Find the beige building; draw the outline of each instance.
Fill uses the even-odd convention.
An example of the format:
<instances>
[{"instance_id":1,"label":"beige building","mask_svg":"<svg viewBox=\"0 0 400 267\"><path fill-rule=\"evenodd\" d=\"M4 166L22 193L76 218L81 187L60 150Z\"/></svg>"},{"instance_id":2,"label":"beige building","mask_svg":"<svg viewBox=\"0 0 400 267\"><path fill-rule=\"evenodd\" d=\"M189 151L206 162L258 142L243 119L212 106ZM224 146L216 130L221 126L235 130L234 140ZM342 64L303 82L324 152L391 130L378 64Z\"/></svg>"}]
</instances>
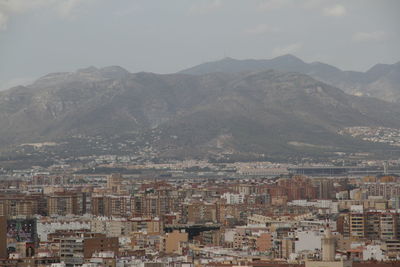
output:
<instances>
[{"instance_id":1,"label":"beige building","mask_svg":"<svg viewBox=\"0 0 400 267\"><path fill-rule=\"evenodd\" d=\"M173 254L173 253L177 254L181 254L182 244L184 242L188 242L188 233L175 230L173 232L169 233L166 234L164 240L165 244L164 247L165 253L169 254Z\"/></svg>"},{"instance_id":2,"label":"beige building","mask_svg":"<svg viewBox=\"0 0 400 267\"><path fill-rule=\"evenodd\" d=\"M188 223L200 223L213 222L217 222L217 211L216 206L215 204L207 203L191 203L186 206L187 212L187 217Z\"/></svg>"},{"instance_id":3,"label":"beige building","mask_svg":"<svg viewBox=\"0 0 400 267\"><path fill-rule=\"evenodd\" d=\"M130 205L133 216L161 216L178 210L179 203L180 201L176 195L167 195L153 194L155 195L149 194L138 194L134 196L136 197L132 197Z\"/></svg>"},{"instance_id":4,"label":"beige building","mask_svg":"<svg viewBox=\"0 0 400 267\"><path fill-rule=\"evenodd\" d=\"M351 213L350 216L350 229L351 237L354 238L363 238L365 235L365 217L363 213Z\"/></svg>"},{"instance_id":5,"label":"beige building","mask_svg":"<svg viewBox=\"0 0 400 267\"><path fill-rule=\"evenodd\" d=\"M10 216L8 217L17 216L31 216L39 213L39 209L40 203L43 198L40 196L30 196L19 194L21 195L9 195L3 194L5 195L0 196L0 216Z\"/></svg>"},{"instance_id":6,"label":"beige building","mask_svg":"<svg viewBox=\"0 0 400 267\"><path fill-rule=\"evenodd\" d=\"M122 186L123 178L121 174L113 174L108 177L107 178L107 188L109 192L116 194L122 194L126 193L126 191L123 185Z\"/></svg>"},{"instance_id":7,"label":"beige building","mask_svg":"<svg viewBox=\"0 0 400 267\"><path fill-rule=\"evenodd\" d=\"M47 201L48 213L50 215L61 215L63 216L71 214L82 215L86 212L86 197L84 193L74 192L67 192L63 193L55 193L47 197Z\"/></svg>"},{"instance_id":8,"label":"beige building","mask_svg":"<svg viewBox=\"0 0 400 267\"><path fill-rule=\"evenodd\" d=\"M125 218L117 219L113 219L95 218L91 220L91 231L95 232L106 233L107 237L111 237L130 236L132 232L140 232L148 234L160 234L163 228L161 220L158 218L141 218L123 219Z\"/></svg>"},{"instance_id":9,"label":"beige building","mask_svg":"<svg viewBox=\"0 0 400 267\"><path fill-rule=\"evenodd\" d=\"M118 217L126 217L131 215L131 212L129 208L130 202L130 196L114 195L96 195L92 196L91 203L91 212L93 215L111 217L111 216Z\"/></svg>"},{"instance_id":10,"label":"beige building","mask_svg":"<svg viewBox=\"0 0 400 267\"><path fill-rule=\"evenodd\" d=\"M386 240L382 245L381 247L385 254L391 259L396 259L400 253L400 240Z\"/></svg>"},{"instance_id":11,"label":"beige building","mask_svg":"<svg viewBox=\"0 0 400 267\"><path fill-rule=\"evenodd\" d=\"M354 205L362 205L364 209L369 209L384 210L388 208L389 201L384 199L368 199L364 200L340 200L339 203L339 210L344 210L349 209Z\"/></svg>"},{"instance_id":12,"label":"beige building","mask_svg":"<svg viewBox=\"0 0 400 267\"><path fill-rule=\"evenodd\" d=\"M399 239L400 235L400 214L394 211L386 210L384 211L359 211L341 215L338 221L338 230L343 236L348 237L354 240L363 239L373 240L376 239L386 240L395 239Z\"/></svg>"}]
</instances>

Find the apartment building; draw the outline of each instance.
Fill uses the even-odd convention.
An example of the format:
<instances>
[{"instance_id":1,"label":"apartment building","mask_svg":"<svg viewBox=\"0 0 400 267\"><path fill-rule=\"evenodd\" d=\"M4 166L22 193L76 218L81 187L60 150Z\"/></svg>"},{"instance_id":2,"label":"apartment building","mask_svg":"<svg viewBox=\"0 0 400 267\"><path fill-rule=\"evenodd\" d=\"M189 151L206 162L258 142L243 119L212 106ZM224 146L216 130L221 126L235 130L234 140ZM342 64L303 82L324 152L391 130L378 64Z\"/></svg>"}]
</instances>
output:
<instances>
[{"instance_id":1,"label":"apartment building","mask_svg":"<svg viewBox=\"0 0 400 267\"><path fill-rule=\"evenodd\" d=\"M129 217L131 214L131 196L115 195L94 195L91 199L91 214L98 216L115 217Z\"/></svg>"},{"instance_id":2,"label":"apartment building","mask_svg":"<svg viewBox=\"0 0 400 267\"><path fill-rule=\"evenodd\" d=\"M47 196L47 201L48 213L51 217L51 215L59 215L63 216L72 214L75 215L82 215L86 213L86 193L76 192L58 192Z\"/></svg>"},{"instance_id":3,"label":"apartment building","mask_svg":"<svg viewBox=\"0 0 400 267\"><path fill-rule=\"evenodd\" d=\"M355 239L384 240L392 240L400 238L400 214L392 210L382 211L363 211L353 211L347 214L342 214L338 220L338 231L345 236Z\"/></svg>"}]
</instances>

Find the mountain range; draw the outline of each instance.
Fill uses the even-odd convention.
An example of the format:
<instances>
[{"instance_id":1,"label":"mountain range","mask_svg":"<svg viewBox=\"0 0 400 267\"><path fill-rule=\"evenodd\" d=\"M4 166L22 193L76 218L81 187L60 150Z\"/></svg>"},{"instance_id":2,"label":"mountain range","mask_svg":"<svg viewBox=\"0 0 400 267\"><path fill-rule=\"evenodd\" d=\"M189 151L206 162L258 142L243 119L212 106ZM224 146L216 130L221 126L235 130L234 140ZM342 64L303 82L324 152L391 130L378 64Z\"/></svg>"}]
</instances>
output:
<instances>
[{"instance_id":1,"label":"mountain range","mask_svg":"<svg viewBox=\"0 0 400 267\"><path fill-rule=\"evenodd\" d=\"M285 56L269 61L241 61L230 59L204 64L175 74L131 73L118 66L99 68L91 67L74 72L54 73L45 76L28 86L19 86L0 93L0 147L7 147L32 142L57 142L73 136L102 136L110 140L116 136L130 135L141 140L143 147L156 151L157 156L178 158L201 157L220 154L253 156L268 155L322 154L343 151L382 151L389 149L389 145L369 143L337 132L346 127L359 126L400 128L400 105L371 97L351 95L334 86L323 82L316 78L317 74L322 77L324 72L328 80L331 67L318 63L307 64L292 56ZM396 65L386 67L375 67L370 70L380 77L387 77L382 73L395 72ZM337 70L338 75L351 75ZM308 71L298 70L307 65ZM272 70L269 66L275 64Z\"/></svg>"},{"instance_id":2,"label":"mountain range","mask_svg":"<svg viewBox=\"0 0 400 267\"><path fill-rule=\"evenodd\" d=\"M348 71L343 71L331 65L319 62L307 63L300 59L292 55L286 55L267 60L238 60L230 58L225 58L221 60L202 64L182 71L182 73L193 74L201 74L217 72L237 73L239 72L258 71L272 69L284 71L303 73L323 82L341 89L350 94L375 97L390 102L400 102L400 62L393 64L377 64L372 67L366 72Z\"/></svg>"}]
</instances>

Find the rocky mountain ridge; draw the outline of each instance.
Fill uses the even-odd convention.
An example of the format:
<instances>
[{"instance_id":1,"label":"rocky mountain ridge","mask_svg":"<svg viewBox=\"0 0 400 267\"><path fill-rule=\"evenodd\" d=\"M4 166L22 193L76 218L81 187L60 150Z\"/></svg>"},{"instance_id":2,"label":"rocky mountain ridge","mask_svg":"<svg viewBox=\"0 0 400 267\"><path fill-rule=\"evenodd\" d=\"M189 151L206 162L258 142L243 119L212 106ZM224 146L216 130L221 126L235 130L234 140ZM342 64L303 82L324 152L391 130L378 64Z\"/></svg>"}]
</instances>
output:
<instances>
[{"instance_id":1,"label":"rocky mountain ridge","mask_svg":"<svg viewBox=\"0 0 400 267\"><path fill-rule=\"evenodd\" d=\"M372 67L366 72L348 71L343 71L333 66L319 62L307 63L300 59L292 55L286 55L266 60L238 60L231 58L227 58L212 62L201 64L185 70L181 71L183 73L199 75L207 73L220 72L233 73L253 71L259 71L271 69L303 73L323 82L339 88L350 94L375 97L390 102L400 102L400 62L393 64L377 64Z\"/></svg>"},{"instance_id":2,"label":"rocky mountain ridge","mask_svg":"<svg viewBox=\"0 0 400 267\"><path fill-rule=\"evenodd\" d=\"M221 153L230 154L284 155L294 153L323 153L339 151L358 151L385 150L386 146L362 141L338 134L339 130L346 127L361 126L400 128L400 106L373 98L348 95L341 90L300 73L271 70L244 72L217 72L198 75L180 73L164 75L149 73L130 73L122 68L114 66L99 69L92 67L69 73L57 73L46 75L27 87L20 86L0 93L0 147L30 142L47 142L63 140L72 136L102 136L106 138L128 135L140 137L141 142L161 157L172 157L185 158L195 156L204 157Z\"/></svg>"}]
</instances>

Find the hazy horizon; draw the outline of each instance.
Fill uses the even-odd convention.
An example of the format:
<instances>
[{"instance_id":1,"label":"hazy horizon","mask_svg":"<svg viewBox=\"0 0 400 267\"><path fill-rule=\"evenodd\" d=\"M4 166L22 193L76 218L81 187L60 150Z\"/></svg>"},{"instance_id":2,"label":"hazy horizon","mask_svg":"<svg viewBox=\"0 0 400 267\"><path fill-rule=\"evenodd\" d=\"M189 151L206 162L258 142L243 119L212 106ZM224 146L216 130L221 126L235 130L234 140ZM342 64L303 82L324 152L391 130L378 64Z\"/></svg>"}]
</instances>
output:
<instances>
[{"instance_id":1,"label":"hazy horizon","mask_svg":"<svg viewBox=\"0 0 400 267\"><path fill-rule=\"evenodd\" d=\"M0 0L0 87L0 91L16 85L29 83L48 73L70 71L91 66L99 67L117 65L133 72L173 73L203 63L230 57L237 59L267 59L286 54L292 54L307 62L321 61L344 70L365 71L377 63L392 64L400 61L400 35L398 13L400 2L395 0L375 1L352 0L348 1L306 0L302 1L286 0L255 0L249 1L223 0L185 1L180 0L164 1L121 0L112 2L104 0L34 0L30 1L16 0L10 1Z\"/></svg>"},{"instance_id":2,"label":"hazy horizon","mask_svg":"<svg viewBox=\"0 0 400 267\"><path fill-rule=\"evenodd\" d=\"M236 60L266 60L276 58L282 56L288 55L292 55L302 60L306 63L321 62L317 60L311 62L305 61L301 58L293 54L285 54L276 57L270 58L236 58L228 56L221 58L213 60L198 63L183 69L179 69L175 71L171 72L157 72L149 70L133 71L123 66L116 64L100 66L89 65L87 66L82 66L75 69L59 71L55 70L43 73L43 74L36 77L32 77L32 79L22 80L14 84L10 86L6 85L8 87L0 87L0 91L4 91L12 88L16 86L25 86L31 84L42 77L52 73L66 72L70 72L72 73L87 68L94 67L99 69L112 66L116 66L121 67L131 73L136 73L145 72L159 74L172 74L177 73L181 71L201 64L214 62L229 58ZM394 64L400 62L400 60L390 63L383 63L379 62L370 66L370 68L377 64ZM340 68L327 62L322 62L331 65L344 71L359 71L355 70L344 70Z\"/></svg>"}]
</instances>

